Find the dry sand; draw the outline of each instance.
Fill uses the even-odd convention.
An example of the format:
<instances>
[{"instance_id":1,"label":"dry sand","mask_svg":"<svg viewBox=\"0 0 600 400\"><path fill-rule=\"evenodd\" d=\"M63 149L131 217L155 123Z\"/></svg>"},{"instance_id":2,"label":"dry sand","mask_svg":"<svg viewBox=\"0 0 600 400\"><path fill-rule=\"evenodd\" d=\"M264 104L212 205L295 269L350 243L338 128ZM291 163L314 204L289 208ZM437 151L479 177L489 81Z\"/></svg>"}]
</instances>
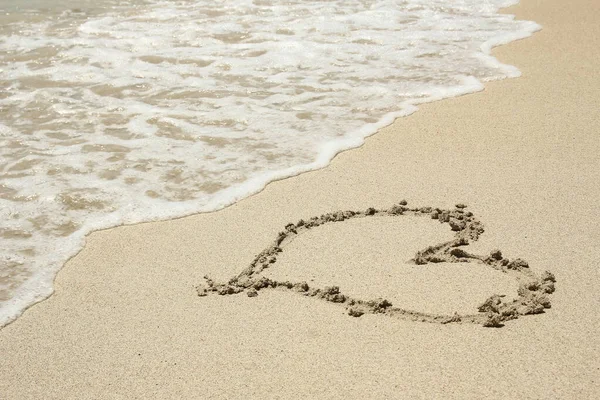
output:
<instances>
[{"instance_id":1,"label":"dry sand","mask_svg":"<svg viewBox=\"0 0 600 400\"><path fill-rule=\"evenodd\" d=\"M426 105L411 117L401 119L368 140L363 147L339 155L328 168L271 184L262 192L222 211L167 222L137 225L91 234L86 248L63 269L57 278L55 294L0 331L0 399L250 398L378 398L595 399L600 397L600 297L600 221L597 204L600 193L600 30L600 5L597 0L526 0L509 11L544 26L534 37L496 49L495 54L503 61L520 67L524 77L487 84L485 92ZM206 275L223 282L240 273L288 222L332 211L388 207L404 198L411 204L449 208L464 201L485 226L485 233L467 249L481 255L500 247L507 258L525 257L536 275L547 269L557 275L556 292L551 295L552 307L546 313L510 320L499 330L471 324L431 324L368 313L352 319L342 306L289 291L261 290L258 296L197 296L196 287ZM421 235L430 238L453 235L447 225L406 224L397 226L371 218L371 226L362 230L344 223L313 231L308 241L296 240L284 267L310 279L334 280L318 273L349 261L345 284L360 288L360 277L370 265L349 260L358 235L376 235L378 222L381 241L369 236L360 256L374 261L373 271L389 271L379 278L369 274L368 283L389 292L403 269L394 269L421 242L405 239ZM439 284L422 286L422 295L441 307L446 304ZM481 274L463 276L463 287L484 285ZM481 300L479 290L460 292L468 304ZM302 245L308 253L318 243L324 258L302 257ZM425 281L426 275L415 274L410 279ZM326 263L325 267L309 265L320 260ZM419 292L416 284L403 290ZM499 272L489 269L490 280Z\"/></svg>"}]
</instances>

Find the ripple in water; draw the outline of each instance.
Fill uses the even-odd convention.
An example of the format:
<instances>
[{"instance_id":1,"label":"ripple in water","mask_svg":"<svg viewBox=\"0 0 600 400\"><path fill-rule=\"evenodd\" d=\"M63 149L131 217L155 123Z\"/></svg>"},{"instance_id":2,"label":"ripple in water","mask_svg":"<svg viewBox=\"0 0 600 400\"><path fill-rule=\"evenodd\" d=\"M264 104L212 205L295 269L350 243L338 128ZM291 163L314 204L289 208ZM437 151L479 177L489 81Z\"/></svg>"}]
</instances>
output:
<instances>
[{"instance_id":1,"label":"ripple in water","mask_svg":"<svg viewBox=\"0 0 600 400\"><path fill-rule=\"evenodd\" d=\"M119 2L106 0L81 3L83 8L73 9L47 1L35 3L9 0L0 14L0 312L0 327L18 316L24 308L50 295L54 276L67 259L82 248L84 235L95 229L218 209L261 189L268 181L325 166L338 151L360 145L365 137L398 117L415 111L415 104L481 90L483 81L518 75L518 69L501 64L488 54L491 46L529 36L539 26L497 13L499 7L514 3L509 0L412 0L402 1L352 0L306 1L244 0L226 1L204 0Z\"/></svg>"}]
</instances>

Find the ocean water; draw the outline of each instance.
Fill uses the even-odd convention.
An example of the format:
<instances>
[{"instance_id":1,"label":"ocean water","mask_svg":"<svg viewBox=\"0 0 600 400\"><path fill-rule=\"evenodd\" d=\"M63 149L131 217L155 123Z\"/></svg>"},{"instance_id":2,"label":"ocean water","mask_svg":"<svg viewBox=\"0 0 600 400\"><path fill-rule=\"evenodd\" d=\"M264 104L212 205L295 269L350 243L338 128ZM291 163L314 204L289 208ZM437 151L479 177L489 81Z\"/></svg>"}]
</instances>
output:
<instances>
[{"instance_id":1,"label":"ocean water","mask_svg":"<svg viewBox=\"0 0 600 400\"><path fill-rule=\"evenodd\" d=\"M482 90L484 81L520 76L517 68L502 64L488 53L493 46L529 36L540 26L498 13L499 9L517 2L510 0L180 0L176 1L156 0L0 0L0 327L18 317L26 307L51 295L54 276L67 260L83 247L85 234L97 229L216 210L259 191L270 181L325 166L340 151L362 145L364 138L399 117L415 112L418 104Z\"/></svg>"}]
</instances>

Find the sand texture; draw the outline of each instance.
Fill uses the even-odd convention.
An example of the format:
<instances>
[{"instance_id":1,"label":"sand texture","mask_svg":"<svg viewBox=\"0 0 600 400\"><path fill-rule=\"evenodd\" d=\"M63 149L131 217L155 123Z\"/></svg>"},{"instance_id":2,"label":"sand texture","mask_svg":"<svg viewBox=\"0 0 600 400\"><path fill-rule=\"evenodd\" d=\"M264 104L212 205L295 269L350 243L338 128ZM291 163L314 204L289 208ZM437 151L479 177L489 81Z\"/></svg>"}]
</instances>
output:
<instances>
[{"instance_id":1,"label":"sand texture","mask_svg":"<svg viewBox=\"0 0 600 400\"><path fill-rule=\"evenodd\" d=\"M497 48L494 55L524 72L521 78L489 83L484 92L429 104L371 137L363 147L341 154L325 169L273 183L262 192L221 211L170 221L117 228L90 234L86 248L66 265L55 280L56 294L26 311L20 319L0 330L0 399L219 399L234 398L397 399L432 398L485 399L600 399L600 216L597 203L600 196L600 3L596 0L525 0L509 11L544 26L534 37Z\"/></svg>"}]
</instances>

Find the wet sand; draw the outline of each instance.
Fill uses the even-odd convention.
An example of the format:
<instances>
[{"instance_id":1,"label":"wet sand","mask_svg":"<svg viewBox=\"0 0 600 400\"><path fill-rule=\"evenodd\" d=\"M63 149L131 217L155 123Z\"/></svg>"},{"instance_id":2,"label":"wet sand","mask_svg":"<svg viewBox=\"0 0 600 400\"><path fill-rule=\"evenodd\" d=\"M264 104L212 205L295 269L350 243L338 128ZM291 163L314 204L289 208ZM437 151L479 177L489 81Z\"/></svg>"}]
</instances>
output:
<instances>
[{"instance_id":1,"label":"wet sand","mask_svg":"<svg viewBox=\"0 0 600 400\"><path fill-rule=\"evenodd\" d=\"M396 122L368 140L363 147L341 154L325 169L273 183L262 192L221 211L166 222L124 227L91 234L86 247L57 276L55 294L0 331L0 397L8 399L127 398L387 398L591 399L600 397L600 306L600 218L596 207L600 192L600 75L596 72L600 61L600 7L596 0L525 0L508 11L541 24L544 29L528 39L495 49L498 59L521 68L524 77L487 84L485 92L421 106L420 112ZM420 321L429 318L395 317L389 310L403 307L401 295L387 303L364 304L353 317L349 300L372 294L416 293L443 309L448 293L444 276L459 264L477 268L477 273L461 274L461 296L473 310L456 310L459 315L482 315L476 306L484 301L481 280L504 272L484 263L503 266L494 249L501 249L502 258L528 260L525 268L541 280L534 292L551 281L544 271L554 273L556 291L547 294L552 307L499 322L500 328L485 327L487 318L468 323L456 320ZM286 284L245 287L237 279L263 250L271 248L288 226L341 210L365 214L316 227L287 243L268 270L293 270L292 288ZM435 250L437 244L456 239L471 226L431 220L435 208L455 212L457 203L466 203L484 230L467 244ZM449 256L444 261L468 258L454 248L481 257L468 262L449 262L434 284L425 284L436 277L428 267L442 268L444 263L418 262L420 256ZM208 286L205 276L226 286L243 287L239 294L198 296ZM423 215L397 215L398 207L431 206ZM295 284L317 285L321 292L304 296ZM499 306L495 297L483 308L485 316ZM324 272L344 266L344 278ZM389 213L366 219L370 208ZM401 276L404 266L424 268ZM427 224L408 222L413 218L429 218ZM434 252L418 253L424 246L434 246ZM503 286L508 298L520 296Z\"/></svg>"}]
</instances>

